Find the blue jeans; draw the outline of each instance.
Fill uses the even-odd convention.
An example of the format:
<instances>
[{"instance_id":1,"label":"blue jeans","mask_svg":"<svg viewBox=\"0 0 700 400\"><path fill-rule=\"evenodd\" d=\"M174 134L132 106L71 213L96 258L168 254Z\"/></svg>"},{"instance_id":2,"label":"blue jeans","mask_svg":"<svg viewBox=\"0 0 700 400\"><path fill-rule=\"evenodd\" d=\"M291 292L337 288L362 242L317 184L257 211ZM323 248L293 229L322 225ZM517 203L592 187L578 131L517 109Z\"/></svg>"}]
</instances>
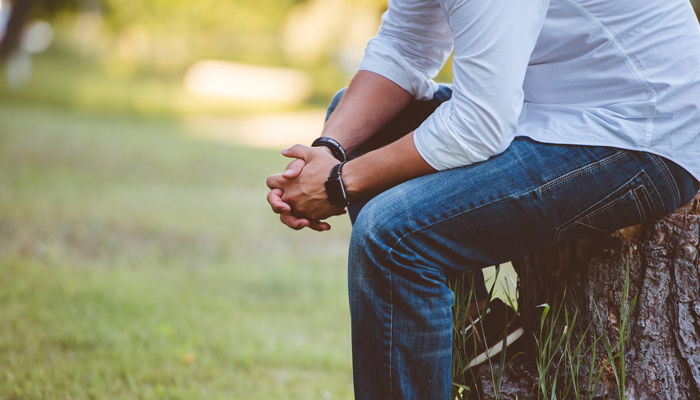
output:
<instances>
[{"instance_id":1,"label":"blue jeans","mask_svg":"<svg viewBox=\"0 0 700 400\"><path fill-rule=\"evenodd\" d=\"M668 213L691 200L700 188L700 184L681 167L656 155L607 147L544 144L518 136L505 152L484 162L420 177L392 188L369 200L356 216L350 245L348 274L352 325L353 367L356 399L421 399L449 399L451 386L450 382L453 292L446 286L446 279L457 273L506 262L563 242L616 230ZM408 133L451 95L451 86L442 86L433 101L413 101L406 110L357 151L362 153ZM343 92L331 104L331 113ZM395 132L396 127L412 129Z\"/></svg>"}]
</instances>

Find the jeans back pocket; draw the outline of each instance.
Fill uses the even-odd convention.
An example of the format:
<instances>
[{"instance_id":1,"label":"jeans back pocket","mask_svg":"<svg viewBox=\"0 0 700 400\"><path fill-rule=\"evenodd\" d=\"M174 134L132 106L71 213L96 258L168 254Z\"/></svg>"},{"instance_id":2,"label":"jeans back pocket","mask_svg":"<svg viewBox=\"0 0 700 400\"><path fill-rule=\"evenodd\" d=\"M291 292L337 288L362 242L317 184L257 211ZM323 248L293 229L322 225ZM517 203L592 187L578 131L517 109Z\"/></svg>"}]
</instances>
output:
<instances>
[{"instance_id":1,"label":"jeans back pocket","mask_svg":"<svg viewBox=\"0 0 700 400\"><path fill-rule=\"evenodd\" d=\"M658 196L654 185L645 172L641 171L619 188L593 205L558 227L549 247L562 243L596 235L610 233L623 228L639 224L662 213L656 205L651 196L650 189L653 191L653 195Z\"/></svg>"}]
</instances>

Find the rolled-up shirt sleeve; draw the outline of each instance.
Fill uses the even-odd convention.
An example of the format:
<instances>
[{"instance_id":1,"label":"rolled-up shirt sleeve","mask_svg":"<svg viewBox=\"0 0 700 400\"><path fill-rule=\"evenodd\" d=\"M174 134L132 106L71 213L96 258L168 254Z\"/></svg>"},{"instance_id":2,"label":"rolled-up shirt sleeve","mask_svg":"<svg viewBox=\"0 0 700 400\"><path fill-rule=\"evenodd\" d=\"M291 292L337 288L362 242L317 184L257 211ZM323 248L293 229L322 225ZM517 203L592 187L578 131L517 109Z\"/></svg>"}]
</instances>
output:
<instances>
[{"instance_id":1,"label":"rolled-up shirt sleeve","mask_svg":"<svg viewBox=\"0 0 700 400\"><path fill-rule=\"evenodd\" d=\"M382 18L382 23L377 36L369 41L359 68L376 73L392 81L411 94L416 100L430 100L437 89L437 84L433 81L452 51L453 40L451 31L444 14L437 0L389 0L389 6Z\"/></svg>"},{"instance_id":2,"label":"rolled-up shirt sleeve","mask_svg":"<svg viewBox=\"0 0 700 400\"><path fill-rule=\"evenodd\" d=\"M442 170L473 164L505 151L514 138L524 99L523 84L529 60L542 28L549 4L549 0L456 0L448 3L455 46L455 53L453 66L454 88L452 99L442 104L414 133L414 142L421 156L435 169Z\"/></svg>"},{"instance_id":3,"label":"rolled-up shirt sleeve","mask_svg":"<svg viewBox=\"0 0 700 400\"><path fill-rule=\"evenodd\" d=\"M524 99L523 83L529 60L542 28L550 0L444 0L454 44L453 80L454 88L452 99L442 104L414 133L414 142L418 151L428 164L439 171L480 162L504 151L514 138ZM438 0L408 0L390 2L378 36L370 42L363 62L370 70L390 79L411 93L417 99L431 99L437 85L431 80L438 71L446 55L448 39L443 32L447 20L434 10L440 7ZM399 10L392 13L392 6ZM419 12L426 14L419 18Z\"/></svg>"}]
</instances>

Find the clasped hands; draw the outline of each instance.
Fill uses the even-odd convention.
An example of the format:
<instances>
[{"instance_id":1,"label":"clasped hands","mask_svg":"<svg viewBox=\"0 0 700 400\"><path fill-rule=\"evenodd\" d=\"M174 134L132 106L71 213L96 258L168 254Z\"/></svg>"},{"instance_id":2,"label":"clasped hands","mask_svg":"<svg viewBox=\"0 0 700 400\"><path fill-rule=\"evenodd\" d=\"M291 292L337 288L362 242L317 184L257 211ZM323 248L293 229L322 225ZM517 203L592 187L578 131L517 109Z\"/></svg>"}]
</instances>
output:
<instances>
[{"instance_id":1,"label":"clasped hands","mask_svg":"<svg viewBox=\"0 0 700 400\"><path fill-rule=\"evenodd\" d=\"M280 214L281 222L291 228L297 230L307 227L317 231L325 231L330 229L330 224L321 221L332 216L344 214L346 209L334 207L328 202L325 187L325 182L332 168L338 162L325 147L309 147L298 144L281 152L283 156L296 159L290 162L283 174L276 174L267 178L267 186L271 189L267 196L267 200L275 213Z\"/></svg>"}]
</instances>

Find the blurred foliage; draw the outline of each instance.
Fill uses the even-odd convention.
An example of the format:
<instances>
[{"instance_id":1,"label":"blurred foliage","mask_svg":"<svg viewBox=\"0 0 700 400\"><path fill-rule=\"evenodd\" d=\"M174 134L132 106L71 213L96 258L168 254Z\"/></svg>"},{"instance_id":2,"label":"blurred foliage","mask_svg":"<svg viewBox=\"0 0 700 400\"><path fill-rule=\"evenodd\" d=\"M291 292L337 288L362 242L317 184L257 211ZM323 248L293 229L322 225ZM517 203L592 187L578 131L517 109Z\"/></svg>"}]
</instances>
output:
<instances>
[{"instance_id":1,"label":"blurred foliage","mask_svg":"<svg viewBox=\"0 0 700 400\"><path fill-rule=\"evenodd\" d=\"M104 9L104 5L102 0L9 0L13 7L20 1L31 1L32 9L30 18L51 19L63 13L74 13L80 11L99 11Z\"/></svg>"},{"instance_id":2,"label":"blurred foliage","mask_svg":"<svg viewBox=\"0 0 700 400\"><path fill-rule=\"evenodd\" d=\"M285 21L293 7L311 2L307 0L144 0L138 1L123 0L34 0L37 14L54 18L63 10L64 14L77 11L99 11L103 16L104 35L129 35L138 30L145 30L151 35L153 41L187 41L190 47L200 56L216 56L235 59L266 58L273 63L285 63L280 57L280 39ZM379 13L386 7L386 0L338 0L359 7L369 8Z\"/></svg>"},{"instance_id":3,"label":"blurred foliage","mask_svg":"<svg viewBox=\"0 0 700 400\"><path fill-rule=\"evenodd\" d=\"M310 8L338 7L369 13L377 22L369 24L369 36L378 26L380 13L386 8L386 0L139 0L33 0L34 7L30 19L48 20L54 28L54 42L48 53L34 57L34 75L30 84L20 91L11 92L0 82L0 98L12 98L32 102L45 102L73 107L78 103L89 103L87 109L104 110L104 103L111 103L115 110L144 109L133 105L154 92L143 94L142 81L150 81L150 87L157 86L164 102L145 107L158 112L176 114L182 111L181 100L171 100L167 92L182 92L182 78L188 67L201 59L221 59L263 65L285 66L303 69L312 77L314 88L310 104L325 105L332 95L349 81L354 61L348 62L341 53L348 47L331 45L345 30L339 24L326 21L312 30L310 39L325 43L319 56L300 62L292 57L284 42L290 34L289 17L301 10L308 13ZM121 95L113 99L101 99L96 106L84 99L76 102L76 94L86 87L114 87ZM238 110L230 106L212 108L203 107L184 107L190 111L203 108L207 111ZM342 11L335 16L347 25L353 23ZM81 74L71 73L71 63ZM133 87L134 94L130 99L127 91ZM115 91L110 89L101 96L108 96ZM44 86L38 87L37 81L43 81ZM99 93L89 98L100 98ZM64 76L56 73L69 72Z\"/></svg>"},{"instance_id":4,"label":"blurred foliage","mask_svg":"<svg viewBox=\"0 0 700 400\"><path fill-rule=\"evenodd\" d=\"M35 16L46 17L53 17L59 13L67 10L72 11L77 11L80 7L80 1L76 0L34 0L34 10L33 12ZM12 3L16 3L19 0L16 0Z\"/></svg>"},{"instance_id":5,"label":"blurred foliage","mask_svg":"<svg viewBox=\"0 0 700 400\"><path fill-rule=\"evenodd\" d=\"M143 25L153 29L163 30L180 29L187 31L248 31L273 30L280 26L287 11L294 5L300 2L299 0L243 0L231 1L209 0L199 0L195 2L187 0L157 0L143 1L105 0L108 20L116 29L124 29L134 25Z\"/></svg>"}]
</instances>

